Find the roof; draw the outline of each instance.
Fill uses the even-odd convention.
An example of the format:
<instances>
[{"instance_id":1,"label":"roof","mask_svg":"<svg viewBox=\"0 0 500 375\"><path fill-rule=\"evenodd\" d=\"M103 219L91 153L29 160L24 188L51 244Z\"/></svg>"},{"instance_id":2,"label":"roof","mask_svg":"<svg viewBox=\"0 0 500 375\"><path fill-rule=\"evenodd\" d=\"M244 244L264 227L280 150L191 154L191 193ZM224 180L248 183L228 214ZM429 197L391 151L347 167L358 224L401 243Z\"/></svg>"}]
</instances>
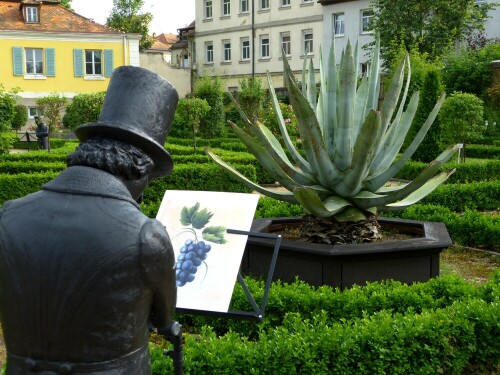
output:
<instances>
[{"instance_id":1,"label":"roof","mask_svg":"<svg viewBox=\"0 0 500 375\"><path fill-rule=\"evenodd\" d=\"M168 34L162 33L157 36L156 39L162 43L166 44L170 46L176 43L178 38L176 34Z\"/></svg>"},{"instance_id":2,"label":"roof","mask_svg":"<svg viewBox=\"0 0 500 375\"><path fill-rule=\"evenodd\" d=\"M170 50L173 43L168 44L156 39L153 43L151 47L148 49L153 50L164 51L168 51Z\"/></svg>"},{"instance_id":3,"label":"roof","mask_svg":"<svg viewBox=\"0 0 500 375\"><path fill-rule=\"evenodd\" d=\"M174 44L171 48L171 50L183 49L188 47L188 41L186 40L180 40Z\"/></svg>"},{"instance_id":4,"label":"roof","mask_svg":"<svg viewBox=\"0 0 500 375\"><path fill-rule=\"evenodd\" d=\"M90 33L124 34L122 32L97 23L78 14L60 5L59 1L49 0L22 0L23 4L28 5L34 4L40 6L40 23L25 23L21 9L21 0L0 0L0 30L53 32Z\"/></svg>"}]
</instances>

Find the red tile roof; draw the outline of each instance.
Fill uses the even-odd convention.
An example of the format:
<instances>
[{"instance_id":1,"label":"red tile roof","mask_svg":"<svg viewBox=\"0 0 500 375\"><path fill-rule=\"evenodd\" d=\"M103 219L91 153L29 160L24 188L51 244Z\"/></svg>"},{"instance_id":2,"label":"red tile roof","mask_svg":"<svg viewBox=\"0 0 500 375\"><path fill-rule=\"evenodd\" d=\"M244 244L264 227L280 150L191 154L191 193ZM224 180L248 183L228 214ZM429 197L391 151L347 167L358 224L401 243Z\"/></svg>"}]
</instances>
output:
<instances>
[{"instance_id":1,"label":"red tile roof","mask_svg":"<svg viewBox=\"0 0 500 375\"><path fill-rule=\"evenodd\" d=\"M39 1L35 0L23 0L23 4L40 4L39 23L25 23L21 9L21 0L0 0L0 30L28 31L55 32L90 33L123 34L121 32L95 22L75 13L60 5L59 1L43 0Z\"/></svg>"},{"instance_id":2,"label":"red tile roof","mask_svg":"<svg viewBox=\"0 0 500 375\"><path fill-rule=\"evenodd\" d=\"M157 40L163 43L168 45L172 45L177 42L177 38L178 39L176 34L167 34L163 33L156 36L156 38Z\"/></svg>"}]
</instances>

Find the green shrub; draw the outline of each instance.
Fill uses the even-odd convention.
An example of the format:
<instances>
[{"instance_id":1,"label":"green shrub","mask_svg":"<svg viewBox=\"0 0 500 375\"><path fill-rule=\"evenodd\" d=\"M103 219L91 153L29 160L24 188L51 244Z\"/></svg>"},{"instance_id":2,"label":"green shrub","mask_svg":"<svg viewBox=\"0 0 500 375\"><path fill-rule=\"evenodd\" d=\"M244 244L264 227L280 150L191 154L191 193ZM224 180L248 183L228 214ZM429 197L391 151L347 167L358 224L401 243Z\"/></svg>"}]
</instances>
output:
<instances>
[{"instance_id":1,"label":"green shrub","mask_svg":"<svg viewBox=\"0 0 500 375\"><path fill-rule=\"evenodd\" d=\"M263 102L265 98L265 91L262 85L262 80L254 77L240 79L239 82L240 88L237 94L237 100L241 108L249 119L256 118L260 118L262 107Z\"/></svg>"},{"instance_id":2,"label":"green shrub","mask_svg":"<svg viewBox=\"0 0 500 375\"><path fill-rule=\"evenodd\" d=\"M498 320L499 296L491 293L499 288L500 272L485 285L476 289L456 276L444 276L422 284L404 285L397 282L372 283L365 287L354 287L343 292L326 287L313 288L301 282L288 285L277 282L272 285L264 320L261 324L204 317L180 316L184 327L197 328L196 335L186 335L184 372L200 374L236 374L243 373L266 374L413 374L462 373L475 366L493 370L499 363L500 344L497 337L500 332L500 324ZM163 351L160 347L152 346L152 362L159 373L172 373L171 361L165 361L159 354ZM262 296L263 283L246 278L246 281L253 295ZM237 285L231 306L237 308L246 302L241 288Z\"/></svg>"},{"instance_id":3,"label":"green shrub","mask_svg":"<svg viewBox=\"0 0 500 375\"><path fill-rule=\"evenodd\" d=\"M4 156L9 155L10 150L12 149L16 139L15 133L7 132L0 131L0 157Z\"/></svg>"},{"instance_id":4,"label":"green shrub","mask_svg":"<svg viewBox=\"0 0 500 375\"><path fill-rule=\"evenodd\" d=\"M464 183L478 181L482 181L497 180L500 175L500 161L496 160L490 160L482 163L474 163L470 162L457 164L458 163L448 163L443 166L443 170L451 168L455 168L456 170L454 174L447 180L447 183L457 183L461 182ZM396 176L396 178L407 180L413 180L426 167L426 163L416 162L409 161L405 165Z\"/></svg>"},{"instance_id":5,"label":"green shrub","mask_svg":"<svg viewBox=\"0 0 500 375\"><path fill-rule=\"evenodd\" d=\"M84 93L76 95L72 100L71 104L67 107L65 117L64 115L63 122L64 126L73 130L78 126L82 124L94 122L98 120L103 104L105 96L105 92L98 92L94 93Z\"/></svg>"},{"instance_id":6,"label":"green shrub","mask_svg":"<svg viewBox=\"0 0 500 375\"><path fill-rule=\"evenodd\" d=\"M500 159L500 140L498 140L498 146L472 145L467 145L467 157L473 158L486 159Z\"/></svg>"},{"instance_id":7,"label":"green shrub","mask_svg":"<svg viewBox=\"0 0 500 375\"><path fill-rule=\"evenodd\" d=\"M483 113L483 101L473 94L455 92L444 101L438 116L440 122L442 126L442 141L444 146L456 143L460 143L467 144L470 138L481 136L485 128Z\"/></svg>"},{"instance_id":8,"label":"green shrub","mask_svg":"<svg viewBox=\"0 0 500 375\"><path fill-rule=\"evenodd\" d=\"M27 174L23 173L15 175L4 174L0 175L0 205L9 200L16 199L37 191L46 183L56 177L59 173L51 172L43 172L45 173Z\"/></svg>"},{"instance_id":9,"label":"green shrub","mask_svg":"<svg viewBox=\"0 0 500 375\"><path fill-rule=\"evenodd\" d=\"M7 162L3 161L5 162L0 163L0 174L8 174L31 173L36 173L49 171L60 172L66 168L66 162L33 162L27 163L23 161L11 161Z\"/></svg>"},{"instance_id":10,"label":"green shrub","mask_svg":"<svg viewBox=\"0 0 500 375\"><path fill-rule=\"evenodd\" d=\"M19 129L24 126L25 126L28 120L28 109L26 106L21 104L17 104L14 108L14 115L11 122L11 125L13 129Z\"/></svg>"},{"instance_id":11,"label":"green shrub","mask_svg":"<svg viewBox=\"0 0 500 375\"><path fill-rule=\"evenodd\" d=\"M200 136L207 138L214 138L223 135L225 128L225 123L222 84L219 78L206 76L197 81L194 93L195 97L206 100L206 101L210 107L210 111L201 119L200 126Z\"/></svg>"},{"instance_id":12,"label":"green shrub","mask_svg":"<svg viewBox=\"0 0 500 375\"><path fill-rule=\"evenodd\" d=\"M295 217L304 215L303 207L298 204L294 204L278 200L264 196L261 196L258 203L257 208L255 215L255 218L263 218L286 217Z\"/></svg>"},{"instance_id":13,"label":"green shrub","mask_svg":"<svg viewBox=\"0 0 500 375\"><path fill-rule=\"evenodd\" d=\"M486 214L473 210L466 210L462 216L445 207L433 205L417 204L400 211L384 212L384 216L395 217L400 217L405 219L440 222L444 222L453 241L465 246L486 247L492 249L499 248L500 240L500 217Z\"/></svg>"},{"instance_id":14,"label":"green shrub","mask_svg":"<svg viewBox=\"0 0 500 375\"><path fill-rule=\"evenodd\" d=\"M43 116L46 120L51 132L61 127L62 123L62 114L65 106L67 102L67 98L60 94L55 92L45 96L37 99L36 102L39 113L43 114Z\"/></svg>"},{"instance_id":15,"label":"green shrub","mask_svg":"<svg viewBox=\"0 0 500 375\"><path fill-rule=\"evenodd\" d=\"M2 85L0 83L0 132L4 131L8 131L11 127L11 123L15 113L16 97L17 99L15 92L9 92L5 91Z\"/></svg>"},{"instance_id":16,"label":"green shrub","mask_svg":"<svg viewBox=\"0 0 500 375\"><path fill-rule=\"evenodd\" d=\"M448 92L461 91L477 95L479 97L484 98L487 88L490 87L491 77L491 61L500 59L500 42L496 42L488 45L480 50L467 50L463 51L459 54L453 54L449 56L444 60L445 64L443 71L443 80Z\"/></svg>"}]
</instances>

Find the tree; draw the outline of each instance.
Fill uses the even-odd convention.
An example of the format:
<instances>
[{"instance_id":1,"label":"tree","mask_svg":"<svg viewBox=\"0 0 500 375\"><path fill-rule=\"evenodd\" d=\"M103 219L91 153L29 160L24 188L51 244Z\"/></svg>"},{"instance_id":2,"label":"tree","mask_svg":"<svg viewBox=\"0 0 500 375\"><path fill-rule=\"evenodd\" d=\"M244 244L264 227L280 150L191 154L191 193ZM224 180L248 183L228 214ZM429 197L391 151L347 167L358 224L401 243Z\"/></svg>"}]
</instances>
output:
<instances>
[{"instance_id":1,"label":"tree","mask_svg":"<svg viewBox=\"0 0 500 375\"><path fill-rule=\"evenodd\" d=\"M192 135L193 139L194 153L196 153L196 136L199 130L200 124L201 119L210 111L210 107L206 100L198 98L188 98L180 100L177 106L176 111L178 115L182 117L184 123L189 123L192 128Z\"/></svg>"},{"instance_id":2,"label":"tree","mask_svg":"<svg viewBox=\"0 0 500 375\"><path fill-rule=\"evenodd\" d=\"M14 109L14 115L11 122L12 128L18 130L25 125L26 125L28 118L28 109L25 105L19 104L17 104Z\"/></svg>"},{"instance_id":3,"label":"tree","mask_svg":"<svg viewBox=\"0 0 500 375\"><path fill-rule=\"evenodd\" d=\"M12 120L15 114L15 109L16 101L17 97L15 92L9 92L5 91L2 85L0 83L0 131L6 131L10 129Z\"/></svg>"},{"instance_id":4,"label":"tree","mask_svg":"<svg viewBox=\"0 0 500 375\"><path fill-rule=\"evenodd\" d=\"M76 95L73 99L71 103L67 108L63 121L64 126L74 130L78 126L85 123L94 122L98 120L103 104L105 96L105 92L99 92L95 93L85 93Z\"/></svg>"},{"instance_id":5,"label":"tree","mask_svg":"<svg viewBox=\"0 0 500 375\"><path fill-rule=\"evenodd\" d=\"M36 102L39 111L47 120L50 131L54 131L55 129L60 127L61 123L62 113L65 106L67 102L66 98L60 94L56 93L52 93L47 96L37 99Z\"/></svg>"},{"instance_id":6,"label":"tree","mask_svg":"<svg viewBox=\"0 0 500 375\"><path fill-rule=\"evenodd\" d=\"M205 76L198 81L195 88L195 97L206 100L210 108L207 114L201 118L199 131L202 136L206 138L215 138L223 135L225 128L225 117L223 99L222 83L218 77L213 77Z\"/></svg>"},{"instance_id":7,"label":"tree","mask_svg":"<svg viewBox=\"0 0 500 375\"><path fill-rule=\"evenodd\" d=\"M442 126L442 137L443 145L447 145L455 143L462 143L464 146L464 151L461 158L465 159L465 144L472 138L480 138L485 129L485 125L483 115L483 101L475 95L461 92L455 92L443 102L439 115L439 120Z\"/></svg>"},{"instance_id":8,"label":"tree","mask_svg":"<svg viewBox=\"0 0 500 375\"><path fill-rule=\"evenodd\" d=\"M486 1L477 6L475 0L373 0L372 4L374 9L373 28L380 36L382 58L386 61L392 61L394 52L392 46L403 43L407 50L415 45L421 53L428 53L432 58L442 56L458 41L464 41L470 33L484 30L484 22L488 12L496 6Z\"/></svg>"},{"instance_id":9,"label":"tree","mask_svg":"<svg viewBox=\"0 0 500 375\"><path fill-rule=\"evenodd\" d=\"M429 70L426 75L424 81L421 98L414 121L410 129L409 136L410 140L414 138L426 120L433 109L442 91L439 76L439 72L436 70ZM424 139L413 155L412 158L419 161L428 163L435 159L435 155L439 154L440 148L440 142L441 128L438 119L436 119L428 131Z\"/></svg>"},{"instance_id":10,"label":"tree","mask_svg":"<svg viewBox=\"0 0 500 375\"><path fill-rule=\"evenodd\" d=\"M260 117L263 102L265 98L265 91L262 86L262 81L258 78L251 77L247 79L243 79L239 80L240 88L237 95L238 101L241 107L247 116L252 119Z\"/></svg>"},{"instance_id":11,"label":"tree","mask_svg":"<svg viewBox=\"0 0 500 375\"><path fill-rule=\"evenodd\" d=\"M106 23L110 27L124 32L141 34L141 39L139 43L139 47L140 51L150 48L153 44L153 40L149 35L149 25L154 17L150 12L144 13L140 13L144 4L144 0L113 0L113 7Z\"/></svg>"},{"instance_id":12,"label":"tree","mask_svg":"<svg viewBox=\"0 0 500 375\"><path fill-rule=\"evenodd\" d=\"M71 1L73 0L62 0L60 1L60 5L61 5L70 10L74 10L71 7Z\"/></svg>"}]
</instances>

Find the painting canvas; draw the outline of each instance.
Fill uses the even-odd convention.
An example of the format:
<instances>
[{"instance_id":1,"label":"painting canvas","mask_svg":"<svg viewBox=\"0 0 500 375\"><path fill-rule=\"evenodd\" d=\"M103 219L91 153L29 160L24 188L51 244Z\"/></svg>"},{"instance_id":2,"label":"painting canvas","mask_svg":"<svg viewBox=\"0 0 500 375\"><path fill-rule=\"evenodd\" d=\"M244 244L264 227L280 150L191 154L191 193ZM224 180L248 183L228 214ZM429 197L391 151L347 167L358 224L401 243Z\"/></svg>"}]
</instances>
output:
<instances>
[{"instance_id":1,"label":"painting canvas","mask_svg":"<svg viewBox=\"0 0 500 375\"><path fill-rule=\"evenodd\" d=\"M248 236L227 233L227 229L249 231L260 195L253 194L195 191L180 191L168 190L165 194L156 217L166 228L174 248L176 260L176 281L178 289L177 308L222 312L227 313Z\"/></svg>"}]
</instances>

